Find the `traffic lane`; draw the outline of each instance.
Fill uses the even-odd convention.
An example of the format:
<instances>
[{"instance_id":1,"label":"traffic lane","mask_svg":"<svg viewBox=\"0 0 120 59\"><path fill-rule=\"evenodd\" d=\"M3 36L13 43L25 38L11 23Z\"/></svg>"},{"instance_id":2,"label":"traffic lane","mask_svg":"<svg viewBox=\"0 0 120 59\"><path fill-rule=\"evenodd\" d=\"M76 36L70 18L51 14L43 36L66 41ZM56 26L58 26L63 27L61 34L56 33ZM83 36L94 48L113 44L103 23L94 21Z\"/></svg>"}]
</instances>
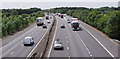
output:
<instances>
[{"instance_id":1,"label":"traffic lane","mask_svg":"<svg viewBox=\"0 0 120 59\"><path fill-rule=\"evenodd\" d=\"M95 57L111 57L109 53L108 55L108 52L104 49L103 48L92 36L90 36L83 28L82 31L79 31L77 32L84 42L90 51L94 58Z\"/></svg>"},{"instance_id":2,"label":"traffic lane","mask_svg":"<svg viewBox=\"0 0 120 59\"><path fill-rule=\"evenodd\" d=\"M52 48L51 52L50 57L68 57L69 56L68 53L67 45L66 38L67 40L65 33L65 28L63 29L60 28L60 25L64 23L61 22L62 19L57 17L56 18L58 22L57 27L55 40L58 39L60 39L62 42L64 49L65 50L54 50L54 45Z\"/></svg>"},{"instance_id":3,"label":"traffic lane","mask_svg":"<svg viewBox=\"0 0 120 59\"><path fill-rule=\"evenodd\" d=\"M34 35L35 39L34 38L35 44L32 46L24 46L24 45L19 47L19 48L16 49L15 53L9 56L10 57L17 57L15 56L20 57L26 57L35 46L40 39L42 37L46 30L42 31L39 31L38 34ZM22 42L21 44L23 44ZM42 35L41 36L41 34L42 34Z\"/></svg>"},{"instance_id":4,"label":"traffic lane","mask_svg":"<svg viewBox=\"0 0 120 59\"><path fill-rule=\"evenodd\" d=\"M39 29L36 34L33 35L36 38L34 38L34 42L35 44L33 46L24 46L22 42L20 46L14 50L14 54L10 54L10 55L8 55L9 57L26 57L30 52L34 48L37 43L44 34L46 32L46 30L39 31ZM22 45L22 46L21 46Z\"/></svg>"},{"instance_id":5,"label":"traffic lane","mask_svg":"<svg viewBox=\"0 0 120 59\"><path fill-rule=\"evenodd\" d=\"M42 36L43 36L47 29L42 29L42 27L39 27L39 29L36 31L36 34L34 34L32 35L34 37L35 43L33 46L30 46L30 47L25 47L25 46L23 46L15 50L18 50L16 53L17 53L9 57L15 57L15 56L19 56L19 57L26 57L30 52L33 49ZM50 24L48 24L48 27L50 27ZM39 30L39 29L42 29L42 30ZM18 49L20 49L19 51ZM22 45L23 43L21 44ZM51 20L52 21L52 20ZM20 48L21 48L21 49Z\"/></svg>"},{"instance_id":6,"label":"traffic lane","mask_svg":"<svg viewBox=\"0 0 120 59\"><path fill-rule=\"evenodd\" d=\"M26 34L24 33L30 30L28 29L31 29L36 26L35 22L34 24L32 24L26 28L19 32L18 32L14 35L8 36L10 37L2 38L3 39L1 43L0 44L2 44L2 46L0 46L0 48L4 46L9 43L23 34Z\"/></svg>"},{"instance_id":7,"label":"traffic lane","mask_svg":"<svg viewBox=\"0 0 120 59\"><path fill-rule=\"evenodd\" d=\"M3 52L3 56L7 54L10 54L10 52L11 52L16 49L15 48L17 48L18 46L20 46L20 40L19 43L16 42L15 43L17 43L17 44L14 44L15 46L12 46L9 48L8 46L7 48L9 48L9 50L5 50L5 49L3 49L4 51L2 51ZM38 33L36 32L37 29L40 30L40 28L39 27L33 31L31 31L32 33ZM24 39L25 36L19 39ZM32 34L30 35L29 33L28 35L25 35L28 36L29 35L30 37ZM24 42L21 40L21 43ZM49 25L50 26L50 25ZM41 29L42 29L42 28ZM37 36L37 35L36 35ZM11 47L12 47L12 48ZM11 48L11 49L10 49ZM19 49L18 49L19 50ZM5 52L4 52L5 51Z\"/></svg>"},{"instance_id":8,"label":"traffic lane","mask_svg":"<svg viewBox=\"0 0 120 59\"><path fill-rule=\"evenodd\" d=\"M94 37L98 39L98 41L102 43L102 45L104 45L107 49L108 50L111 52L109 53L113 53L111 54L115 56L113 57L118 57L118 46L114 44L114 43L109 40L109 38L107 38L103 35L102 35L98 32L92 28L88 26L84 23L81 21L79 21L81 26L88 30L89 30L89 31ZM66 17L70 18L72 17L68 16Z\"/></svg>"},{"instance_id":9,"label":"traffic lane","mask_svg":"<svg viewBox=\"0 0 120 59\"><path fill-rule=\"evenodd\" d=\"M103 44L115 57L118 57L118 46L116 45L107 38L102 35L98 32L87 26L80 21L81 25L84 26L88 31L89 29L89 33L90 32Z\"/></svg>"},{"instance_id":10,"label":"traffic lane","mask_svg":"<svg viewBox=\"0 0 120 59\"><path fill-rule=\"evenodd\" d=\"M7 54L11 54L9 53L11 52L21 44L23 39L25 39L23 38L29 35L28 34L22 35L22 37L18 37L20 38L13 41L12 41L11 45L9 42L4 48L3 46L1 53L2 51L2 55L4 58ZM34 33L35 30L36 32L37 28L36 26L34 31L28 31ZM9 44L9 45L8 46L8 44Z\"/></svg>"},{"instance_id":11,"label":"traffic lane","mask_svg":"<svg viewBox=\"0 0 120 59\"><path fill-rule=\"evenodd\" d=\"M90 57L90 56L86 49L80 40L80 39L76 34L74 31L73 32L71 27L68 27L71 25L69 24L65 21L64 21L66 24L66 28L68 39L70 50L69 51L70 57Z\"/></svg>"},{"instance_id":12,"label":"traffic lane","mask_svg":"<svg viewBox=\"0 0 120 59\"><path fill-rule=\"evenodd\" d=\"M82 31L77 31L77 32L82 39L83 41L86 45L90 51L94 58L95 57L111 57L111 56L99 43L87 32L81 27L80 26L81 30ZM82 34L81 35L81 33L82 33Z\"/></svg>"}]
</instances>

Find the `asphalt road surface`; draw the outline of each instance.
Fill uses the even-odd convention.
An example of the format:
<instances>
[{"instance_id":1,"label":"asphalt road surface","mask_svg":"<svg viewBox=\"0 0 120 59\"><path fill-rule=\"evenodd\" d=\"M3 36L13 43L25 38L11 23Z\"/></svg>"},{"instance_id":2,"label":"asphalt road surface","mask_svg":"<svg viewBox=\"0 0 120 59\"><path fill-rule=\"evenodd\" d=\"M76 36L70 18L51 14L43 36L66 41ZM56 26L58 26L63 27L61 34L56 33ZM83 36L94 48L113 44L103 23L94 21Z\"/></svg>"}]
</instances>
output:
<instances>
[{"instance_id":1,"label":"asphalt road surface","mask_svg":"<svg viewBox=\"0 0 120 59\"><path fill-rule=\"evenodd\" d=\"M51 18L50 21L51 22L49 25L46 20L44 21L47 25L47 28L44 28L43 30L42 26L37 26L37 25L31 29L26 32L22 35L18 37L9 43L2 47L0 49L2 49L2 57L27 57L29 54L40 40L41 40L42 36L46 33L52 23L52 20ZM32 46L25 46L23 45L23 41L26 36L32 36L34 39L34 43L36 43Z\"/></svg>"},{"instance_id":2,"label":"asphalt road surface","mask_svg":"<svg viewBox=\"0 0 120 59\"><path fill-rule=\"evenodd\" d=\"M91 58L89 57L93 58L97 57L98 58L102 57L102 59L106 59L106 57L108 57L107 59L115 59L112 57L118 57L118 49L117 45L116 45L108 39L106 38L102 35L90 27L83 23L84 22L79 21L80 25L80 30L78 31L74 31L72 30L71 25L70 23L67 23L67 19L71 19L71 17L67 16L63 18L61 18L57 16L56 15L57 23L56 34L53 36L55 36L54 40L59 39L62 41L64 48L64 50L54 50L54 49L53 45L49 52L50 54L49 53L48 57L69 57L67 58L76 57L86 57ZM62 24L65 24L65 28L63 29L60 28L61 23Z\"/></svg>"}]
</instances>

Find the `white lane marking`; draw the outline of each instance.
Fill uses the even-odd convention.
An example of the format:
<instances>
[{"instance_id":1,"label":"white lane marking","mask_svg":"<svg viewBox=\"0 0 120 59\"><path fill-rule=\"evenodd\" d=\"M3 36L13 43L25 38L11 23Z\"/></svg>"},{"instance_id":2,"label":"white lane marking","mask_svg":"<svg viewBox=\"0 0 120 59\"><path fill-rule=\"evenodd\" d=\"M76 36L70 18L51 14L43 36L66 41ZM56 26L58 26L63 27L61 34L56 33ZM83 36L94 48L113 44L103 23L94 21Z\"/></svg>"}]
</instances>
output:
<instances>
[{"instance_id":1,"label":"white lane marking","mask_svg":"<svg viewBox=\"0 0 120 59\"><path fill-rule=\"evenodd\" d=\"M68 41L67 42L68 44Z\"/></svg>"},{"instance_id":2,"label":"white lane marking","mask_svg":"<svg viewBox=\"0 0 120 59\"><path fill-rule=\"evenodd\" d=\"M83 45L87 51L89 55L92 55L90 51L85 44L81 38L78 34L76 31L76 33L77 35L81 41Z\"/></svg>"},{"instance_id":3,"label":"white lane marking","mask_svg":"<svg viewBox=\"0 0 120 59\"><path fill-rule=\"evenodd\" d=\"M12 41L0 48L3 48L8 45L10 44L14 41L22 36L23 36L27 33L31 31L36 27L38 26L35 26L35 27L28 31L23 34Z\"/></svg>"},{"instance_id":4,"label":"white lane marking","mask_svg":"<svg viewBox=\"0 0 120 59\"><path fill-rule=\"evenodd\" d=\"M69 47L67 47L67 50L69 50Z\"/></svg>"},{"instance_id":5,"label":"white lane marking","mask_svg":"<svg viewBox=\"0 0 120 59\"><path fill-rule=\"evenodd\" d=\"M100 41L99 42L97 38L92 35L94 34L92 34L85 28L81 25L81 27L85 29L97 42L110 54L114 59L117 59L113 56L115 55L111 55L113 54L103 45Z\"/></svg>"},{"instance_id":6,"label":"white lane marking","mask_svg":"<svg viewBox=\"0 0 120 59\"><path fill-rule=\"evenodd\" d=\"M12 55L14 52L9 53Z\"/></svg>"},{"instance_id":7,"label":"white lane marking","mask_svg":"<svg viewBox=\"0 0 120 59\"><path fill-rule=\"evenodd\" d=\"M28 55L27 57L31 57L30 56L35 49L37 47L44 37L48 30L47 28L47 31L45 33L36 45Z\"/></svg>"},{"instance_id":8,"label":"white lane marking","mask_svg":"<svg viewBox=\"0 0 120 59\"><path fill-rule=\"evenodd\" d=\"M70 56L67 57L70 59Z\"/></svg>"},{"instance_id":9,"label":"white lane marking","mask_svg":"<svg viewBox=\"0 0 120 59\"><path fill-rule=\"evenodd\" d=\"M92 57L92 54L89 55Z\"/></svg>"},{"instance_id":10,"label":"white lane marking","mask_svg":"<svg viewBox=\"0 0 120 59\"><path fill-rule=\"evenodd\" d=\"M42 57L43 53L41 53L40 57Z\"/></svg>"},{"instance_id":11,"label":"white lane marking","mask_svg":"<svg viewBox=\"0 0 120 59\"><path fill-rule=\"evenodd\" d=\"M23 44L20 45L23 46Z\"/></svg>"},{"instance_id":12,"label":"white lane marking","mask_svg":"<svg viewBox=\"0 0 120 59\"><path fill-rule=\"evenodd\" d=\"M58 20L56 19L57 22L55 32L52 42L48 55L48 57L50 57L50 52L51 54L53 44L56 36L57 27L58 23ZM50 58L48 58L48 59L49 59Z\"/></svg>"},{"instance_id":13,"label":"white lane marking","mask_svg":"<svg viewBox=\"0 0 120 59\"><path fill-rule=\"evenodd\" d=\"M67 36L66 37L67 39Z\"/></svg>"}]
</instances>

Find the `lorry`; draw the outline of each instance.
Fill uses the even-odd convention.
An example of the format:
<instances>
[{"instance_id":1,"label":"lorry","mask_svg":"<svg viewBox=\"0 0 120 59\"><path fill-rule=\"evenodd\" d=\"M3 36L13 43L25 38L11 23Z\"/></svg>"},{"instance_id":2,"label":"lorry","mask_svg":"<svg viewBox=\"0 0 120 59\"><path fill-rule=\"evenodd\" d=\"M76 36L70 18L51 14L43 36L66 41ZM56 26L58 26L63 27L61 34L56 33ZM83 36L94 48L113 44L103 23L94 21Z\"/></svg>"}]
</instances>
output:
<instances>
[{"instance_id":1,"label":"lorry","mask_svg":"<svg viewBox=\"0 0 120 59\"><path fill-rule=\"evenodd\" d=\"M64 16L64 14L60 14L60 17L63 18Z\"/></svg>"},{"instance_id":2,"label":"lorry","mask_svg":"<svg viewBox=\"0 0 120 59\"><path fill-rule=\"evenodd\" d=\"M77 18L72 18L71 22L71 26L73 30L73 31L78 30L79 30L79 22Z\"/></svg>"},{"instance_id":3,"label":"lorry","mask_svg":"<svg viewBox=\"0 0 120 59\"><path fill-rule=\"evenodd\" d=\"M44 22L44 18L42 17L38 17L36 20L37 27L38 26L42 26Z\"/></svg>"}]
</instances>

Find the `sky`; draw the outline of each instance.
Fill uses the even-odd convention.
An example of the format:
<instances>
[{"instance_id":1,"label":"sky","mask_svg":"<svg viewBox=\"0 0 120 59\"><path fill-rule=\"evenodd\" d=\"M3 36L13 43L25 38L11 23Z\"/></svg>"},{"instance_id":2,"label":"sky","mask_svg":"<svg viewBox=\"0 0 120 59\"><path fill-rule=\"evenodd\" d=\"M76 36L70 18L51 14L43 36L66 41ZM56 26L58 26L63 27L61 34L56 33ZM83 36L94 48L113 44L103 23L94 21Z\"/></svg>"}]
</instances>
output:
<instances>
[{"instance_id":1,"label":"sky","mask_svg":"<svg viewBox=\"0 0 120 59\"><path fill-rule=\"evenodd\" d=\"M105 7L106 6L113 7L117 7L118 5L119 0L108 0L110 1L106 0L0 0L0 8L3 9L13 9L13 8L17 9L22 8L22 9L26 9L30 8L35 7L43 9L47 9L59 7L81 7L94 8Z\"/></svg>"}]
</instances>

